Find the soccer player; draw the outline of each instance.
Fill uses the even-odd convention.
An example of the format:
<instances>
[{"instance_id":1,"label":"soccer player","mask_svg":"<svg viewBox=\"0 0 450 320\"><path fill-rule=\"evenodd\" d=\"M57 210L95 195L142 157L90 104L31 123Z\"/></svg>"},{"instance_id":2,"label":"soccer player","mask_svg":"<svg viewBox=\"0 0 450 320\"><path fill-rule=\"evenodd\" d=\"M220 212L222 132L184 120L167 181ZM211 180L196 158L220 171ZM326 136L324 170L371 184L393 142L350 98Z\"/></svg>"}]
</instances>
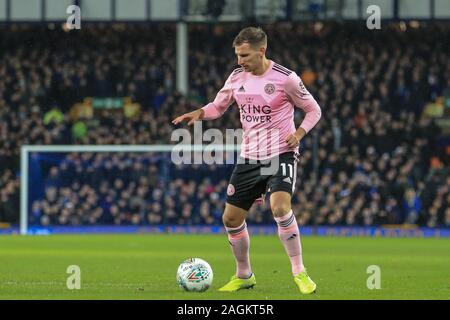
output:
<instances>
[{"instance_id":1,"label":"soccer player","mask_svg":"<svg viewBox=\"0 0 450 320\"><path fill-rule=\"evenodd\" d=\"M316 124L321 117L321 110L317 102L307 90L296 73L266 57L267 43L267 36L261 28L250 27L242 30L234 40L233 45L240 68L235 69L227 79L224 86L218 93L214 101L201 108L175 118L171 123L176 124L186 120L190 126L197 120L218 119L235 101L239 108L241 121L244 133L241 148L240 161L236 164L229 183L223 221L236 263L236 273L226 285L218 290L231 292L252 287L257 283L252 270L249 257L250 240L245 219L252 204L265 196L266 191L270 192L270 207L278 227L278 235L289 257L294 280L302 294L315 293L316 285L308 275L302 259L302 250L299 230L295 215L291 209L291 198L295 188L299 147L300 141ZM294 106L303 109L306 115L299 127L295 129L294 118ZM271 174L263 174L263 169L268 167L268 162L263 160L269 160L269 164L277 163L276 170Z\"/></svg>"}]
</instances>

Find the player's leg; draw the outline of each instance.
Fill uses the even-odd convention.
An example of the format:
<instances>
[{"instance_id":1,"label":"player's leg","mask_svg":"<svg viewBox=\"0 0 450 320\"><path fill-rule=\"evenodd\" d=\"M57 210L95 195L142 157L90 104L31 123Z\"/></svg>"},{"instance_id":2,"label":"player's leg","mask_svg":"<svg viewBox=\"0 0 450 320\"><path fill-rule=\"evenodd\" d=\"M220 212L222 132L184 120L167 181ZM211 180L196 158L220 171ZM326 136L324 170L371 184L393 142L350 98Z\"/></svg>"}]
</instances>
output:
<instances>
[{"instance_id":1,"label":"player's leg","mask_svg":"<svg viewBox=\"0 0 450 320\"><path fill-rule=\"evenodd\" d=\"M259 172L260 166L256 164L247 164L243 163L236 166L231 177L227 192L227 200L223 217L223 222L228 235L228 239L236 262L236 272L229 283L218 290L223 291L237 291L237 290L251 287L257 282L251 268L249 254L250 240L245 219L249 210L256 198L260 197L261 191L261 184Z\"/></svg>"},{"instance_id":2,"label":"player's leg","mask_svg":"<svg viewBox=\"0 0 450 320\"><path fill-rule=\"evenodd\" d=\"M291 208L291 196L288 192L282 191L272 192L270 196L270 204L273 215L278 227L278 234L291 261L292 271L294 277L305 269L303 264L299 228L294 214Z\"/></svg>"},{"instance_id":3,"label":"player's leg","mask_svg":"<svg viewBox=\"0 0 450 320\"><path fill-rule=\"evenodd\" d=\"M245 220L248 210L236 206L228 203L226 203L225 210L223 216L223 221L228 237L229 242L236 262L236 273L231 278L229 282L219 289L219 291L232 292L242 289L252 288L256 284L256 280L251 268L249 254L250 240Z\"/></svg>"},{"instance_id":4,"label":"player's leg","mask_svg":"<svg viewBox=\"0 0 450 320\"><path fill-rule=\"evenodd\" d=\"M228 237L231 248L236 261L236 276L239 278L249 278L252 273L249 256L250 241L245 219L247 215L248 211L226 202L225 210L222 218Z\"/></svg>"},{"instance_id":5,"label":"player's leg","mask_svg":"<svg viewBox=\"0 0 450 320\"><path fill-rule=\"evenodd\" d=\"M305 268L303 264L301 240L300 233L296 219L291 207L291 198L295 188L296 172L296 162L294 153L289 153L279 156L280 167L277 173L269 179L269 187L271 192L270 199L270 205L274 218L277 223L279 237L290 259L292 271L296 283L302 293L311 293L315 291L316 287L315 283L307 276Z\"/></svg>"},{"instance_id":6,"label":"player's leg","mask_svg":"<svg viewBox=\"0 0 450 320\"><path fill-rule=\"evenodd\" d=\"M291 193L283 191L272 192L270 198L271 209L278 226L278 231L279 237L290 259L292 272L295 281L301 293L306 294L313 293L316 289L316 285L307 274L303 264L302 253L302 248L301 244L300 233L295 215L291 208Z\"/></svg>"}]
</instances>

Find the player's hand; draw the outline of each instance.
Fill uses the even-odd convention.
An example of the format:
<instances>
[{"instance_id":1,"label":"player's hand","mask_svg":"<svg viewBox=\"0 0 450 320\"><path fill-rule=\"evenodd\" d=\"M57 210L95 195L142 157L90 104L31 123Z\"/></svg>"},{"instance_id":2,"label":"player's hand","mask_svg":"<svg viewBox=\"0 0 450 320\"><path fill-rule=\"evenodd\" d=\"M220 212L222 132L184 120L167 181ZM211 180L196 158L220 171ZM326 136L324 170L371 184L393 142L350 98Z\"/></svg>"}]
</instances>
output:
<instances>
[{"instance_id":1,"label":"player's hand","mask_svg":"<svg viewBox=\"0 0 450 320\"><path fill-rule=\"evenodd\" d=\"M288 135L285 141L290 149L293 149L299 146L300 142L302 138L297 135L297 133L293 133Z\"/></svg>"},{"instance_id":2,"label":"player's hand","mask_svg":"<svg viewBox=\"0 0 450 320\"><path fill-rule=\"evenodd\" d=\"M198 110L193 111L182 115L176 118L172 121L172 124L176 125L184 121L188 121L188 125L190 126L191 125L196 121L200 120L203 118L204 112L202 109L198 109Z\"/></svg>"}]
</instances>

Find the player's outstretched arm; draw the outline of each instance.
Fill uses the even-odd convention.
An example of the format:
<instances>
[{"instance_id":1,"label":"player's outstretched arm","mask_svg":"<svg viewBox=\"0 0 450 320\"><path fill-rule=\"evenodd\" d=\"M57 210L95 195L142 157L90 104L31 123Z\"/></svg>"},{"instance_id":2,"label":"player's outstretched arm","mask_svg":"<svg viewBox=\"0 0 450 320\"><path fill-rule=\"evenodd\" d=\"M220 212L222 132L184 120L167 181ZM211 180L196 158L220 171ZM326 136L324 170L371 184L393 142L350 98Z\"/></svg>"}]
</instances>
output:
<instances>
[{"instance_id":1,"label":"player's outstretched arm","mask_svg":"<svg viewBox=\"0 0 450 320\"><path fill-rule=\"evenodd\" d=\"M200 109L184 114L174 119L172 123L176 125L184 121L188 121L188 125L192 125L195 121L202 120L211 120L216 119L222 116L223 114L234 101L233 93L232 88L232 73L225 83L224 87L218 92L213 102L208 103L208 104Z\"/></svg>"},{"instance_id":2,"label":"player's outstretched arm","mask_svg":"<svg viewBox=\"0 0 450 320\"><path fill-rule=\"evenodd\" d=\"M188 126L192 125L195 121L202 120L204 116L204 110L202 109L198 109L196 110L179 116L172 121L172 124L176 125L184 121L188 121Z\"/></svg>"}]
</instances>

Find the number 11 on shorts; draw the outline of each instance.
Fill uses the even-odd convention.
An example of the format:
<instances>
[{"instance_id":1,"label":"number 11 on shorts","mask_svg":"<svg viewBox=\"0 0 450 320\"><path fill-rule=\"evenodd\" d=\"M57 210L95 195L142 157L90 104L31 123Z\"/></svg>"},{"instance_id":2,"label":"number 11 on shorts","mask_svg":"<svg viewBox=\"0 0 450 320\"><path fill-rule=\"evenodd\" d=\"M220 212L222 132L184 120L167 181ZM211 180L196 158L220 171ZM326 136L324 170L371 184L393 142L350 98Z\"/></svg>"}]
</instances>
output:
<instances>
[{"instance_id":1,"label":"number 11 on shorts","mask_svg":"<svg viewBox=\"0 0 450 320\"><path fill-rule=\"evenodd\" d=\"M292 164L287 164L287 165L289 169L289 177L292 178L293 178L293 168ZM286 163L281 163L282 173L283 176L286 176Z\"/></svg>"}]
</instances>

